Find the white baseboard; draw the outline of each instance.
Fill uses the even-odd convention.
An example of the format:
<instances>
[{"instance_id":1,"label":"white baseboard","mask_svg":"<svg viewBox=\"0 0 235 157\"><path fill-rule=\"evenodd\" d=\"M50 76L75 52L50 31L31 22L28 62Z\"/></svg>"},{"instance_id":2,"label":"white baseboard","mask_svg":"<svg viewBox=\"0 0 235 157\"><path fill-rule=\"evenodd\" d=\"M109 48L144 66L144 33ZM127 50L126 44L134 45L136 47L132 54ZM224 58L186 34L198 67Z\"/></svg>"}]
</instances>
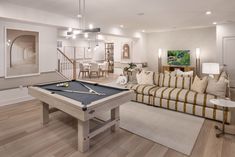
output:
<instances>
[{"instance_id":1,"label":"white baseboard","mask_svg":"<svg viewBox=\"0 0 235 157\"><path fill-rule=\"evenodd\" d=\"M32 96L28 95L28 89L26 88L15 88L17 89L13 89L0 91L0 106L2 106L18 103L26 101L33 100L34 98Z\"/></svg>"}]
</instances>

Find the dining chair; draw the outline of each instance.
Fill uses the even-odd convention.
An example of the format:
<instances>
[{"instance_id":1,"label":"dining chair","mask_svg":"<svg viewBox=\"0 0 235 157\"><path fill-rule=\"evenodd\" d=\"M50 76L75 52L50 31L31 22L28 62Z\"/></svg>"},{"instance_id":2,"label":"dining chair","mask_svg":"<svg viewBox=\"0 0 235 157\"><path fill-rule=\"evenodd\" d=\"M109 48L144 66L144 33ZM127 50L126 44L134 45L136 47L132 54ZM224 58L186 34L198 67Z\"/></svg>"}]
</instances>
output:
<instances>
[{"instance_id":1,"label":"dining chair","mask_svg":"<svg viewBox=\"0 0 235 157\"><path fill-rule=\"evenodd\" d=\"M100 72L102 76L106 75L104 76L107 77L109 73L108 69L109 71L109 63L108 62L104 62L104 63L100 65Z\"/></svg>"},{"instance_id":2,"label":"dining chair","mask_svg":"<svg viewBox=\"0 0 235 157\"><path fill-rule=\"evenodd\" d=\"M82 74L82 79L85 75L86 77L86 73L88 77L89 75L89 69L86 67L81 63L79 63L79 73L78 77L80 77L81 72Z\"/></svg>"},{"instance_id":3,"label":"dining chair","mask_svg":"<svg viewBox=\"0 0 235 157\"><path fill-rule=\"evenodd\" d=\"M90 79L93 73L94 74L99 78L99 67L98 63L90 63L89 75Z\"/></svg>"}]
</instances>

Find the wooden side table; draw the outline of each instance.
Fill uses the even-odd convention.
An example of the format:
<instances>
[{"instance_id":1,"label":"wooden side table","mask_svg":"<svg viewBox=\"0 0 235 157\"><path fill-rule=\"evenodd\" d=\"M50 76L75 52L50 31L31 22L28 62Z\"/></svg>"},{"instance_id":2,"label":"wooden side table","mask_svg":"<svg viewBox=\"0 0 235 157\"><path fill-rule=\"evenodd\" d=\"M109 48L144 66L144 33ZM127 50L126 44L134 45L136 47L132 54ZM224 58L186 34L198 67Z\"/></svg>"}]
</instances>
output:
<instances>
[{"instance_id":1,"label":"wooden side table","mask_svg":"<svg viewBox=\"0 0 235 157\"><path fill-rule=\"evenodd\" d=\"M225 115L229 107L230 108L235 108L235 102L230 100L224 99L211 99L210 102L218 106L224 107L223 108L223 117L222 128L220 128L220 127L216 125L215 128L215 129L219 131L221 133L216 134L217 139L218 138L226 134L231 135L235 135L235 134L230 134L232 133L225 132L225 116L227 115Z\"/></svg>"}]
</instances>

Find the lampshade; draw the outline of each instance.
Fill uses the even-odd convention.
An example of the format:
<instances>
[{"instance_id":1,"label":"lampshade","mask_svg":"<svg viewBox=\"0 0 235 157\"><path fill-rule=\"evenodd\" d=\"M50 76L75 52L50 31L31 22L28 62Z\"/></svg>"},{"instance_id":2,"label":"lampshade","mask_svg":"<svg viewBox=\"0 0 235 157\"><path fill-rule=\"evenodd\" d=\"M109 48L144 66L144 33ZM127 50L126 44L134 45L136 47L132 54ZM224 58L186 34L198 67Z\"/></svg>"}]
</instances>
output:
<instances>
[{"instance_id":1,"label":"lampshade","mask_svg":"<svg viewBox=\"0 0 235 157\"><path fill-rule=\"evenodd\" d=\"M162 49L160 47L158 50L158 57L161 58L162 54Z\"/></svg>"},{"instance_id":2,"label":"lampshade","mask_svg":"<svg viewBox=\"0 0 235 157\"><path fill-rule=\"evenodd\" d=\"M219 74L220 72L219 63L203 63L202 66L202 73L211 75L215 74Z\"/></svg>"}]
</instances>

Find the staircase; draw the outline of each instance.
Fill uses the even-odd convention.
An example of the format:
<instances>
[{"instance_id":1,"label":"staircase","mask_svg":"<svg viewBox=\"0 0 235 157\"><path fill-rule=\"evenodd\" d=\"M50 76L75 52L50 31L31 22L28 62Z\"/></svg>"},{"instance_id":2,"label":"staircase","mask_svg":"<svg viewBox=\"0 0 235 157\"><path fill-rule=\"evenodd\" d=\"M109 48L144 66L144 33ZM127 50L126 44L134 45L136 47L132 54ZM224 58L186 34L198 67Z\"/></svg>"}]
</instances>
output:
<instances>
[{"instance_id":1,"label":"staircase","mask_svg":"<svg viewBox=\"0 0 235 157\"><path fill-rule=\"evenodd\" d=\"M57 47L57 51L58 65L58 72L66 78L70 80L74 80L77 79L77 72L76 61L75 59L71 59L63 52L58 48Z\"/></svg>"}]
</instances>

